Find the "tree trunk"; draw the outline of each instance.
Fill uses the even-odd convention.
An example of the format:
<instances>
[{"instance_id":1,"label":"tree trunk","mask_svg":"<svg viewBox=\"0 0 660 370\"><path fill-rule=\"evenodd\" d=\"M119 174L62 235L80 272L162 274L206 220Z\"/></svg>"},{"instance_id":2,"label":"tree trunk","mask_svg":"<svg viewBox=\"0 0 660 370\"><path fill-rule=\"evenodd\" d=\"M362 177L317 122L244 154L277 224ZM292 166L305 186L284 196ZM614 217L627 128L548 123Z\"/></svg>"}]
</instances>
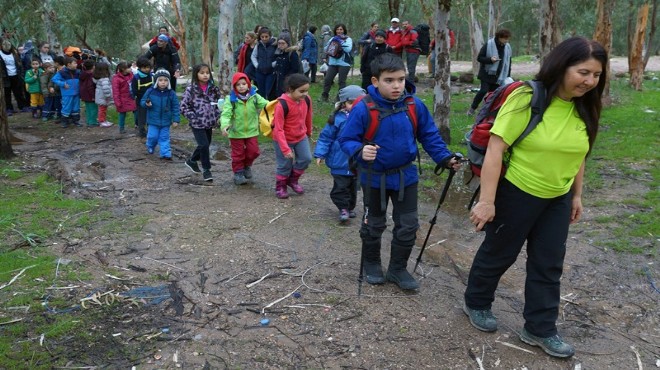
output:
<instances>
[{"instance_id":1,"label":"tree trunk","mask_svg":"<svg viewBox=\"0 0 660 370\"><path fill-rule=\"evenodd\" d=\"M278 30L278 33L274 34L275 38L277 36L281 30L287 29L291 34L291 28L288 19L288 15L289 3L288 1L284 1L281 6L282 12L281 21L281 25L280 30ZM292 40L291 41L292 45L288 45L291 46L295 45L295 36L296 35L292 34L291 35Z\"/></svg>"},{"instance_id":2,"label":"tree trunk","mask_svg":"<svg viewBox=\"0 0 660 370\"><path fill-rule=\"evenodd\" d=\"M202 0L202 14L201 27L202 49L202 62L211 65L210 51L209 47L208 38L208 26L209 18L208 14L209 8L208 0Z\"/></svg>"},{"instance_id":3,"label":"tree trunk","mask_svg":"<svg viewBox=\"0 0 660 370\"><path fill-rule=\"evenodd\" d=\"M646 49L646 52L644 56L644 71L648 63L650 57L653 53L654 48L654 44L653 42L655 38L656 28L656 19L658 7L658 0L653 0L653 6L650 17L651 17L651 26Z\"/></svg>"},{"instance_id":4,"label":"tree trunk","mask_svg":"<svg viewBox=\"0 0 660 370\"><path fill-rule=\"evenodd\" d=\"M9 159L15 156L11 144L8 120L5 99L5 89L0 87L0 159ZM4 86L2 75L0 72L0 86Z\"/></svg>"},{"instance_id":5,"label":"tree trunk","mask_svg":"<svg viewBox=\"0 0 660 370\"><path fill-rule=\"evenodd\" d=\"M186 44L186 28L184 20L179 5L179 0L171 0L171 4L177 19L177 28L173 30L177 35L179 39L180 48L178 53L181 63L181 74L187 74L189 67L188 56Z\"/></svg>"},{"instance_id":6,"label":"tree trunk","mask_svg":"<svg viewBox=\"0 0 660 370\"><path fill-rule=\"evenodd\" d=\"M627 52L629 71L630 74L632 74L632 59L633 49L632 51L633 45L634 29L635 9L634 0L629 0L628 7L628 11L627 34L627 44L628 48Z\"/></svg>"},{"instance_id":7,"label":"tree trunk","mask_svg":"<svg viewBox=\"0 0 660 370\"><path fill-rule=\"evenodd\" d=\"M596 27L593 38L601 44L605 49L609 56L610 55L612 46L612 22L611 18L616 0L598 0L597 7L597 18ZM610 64L607 62L607 74L608 80L606 81L602 97L602 100L605 105L610 105L611 101L610 92L610 82L611 72Z\"/></svg>"},{"instance_id":8,"label":"tree trunk","mask_svg":"<svg viewBox=\"0 0 660 370\"><path fill-rule=\"evenodd\" d=\"M539 33L540 37L539 42L539 51L541 62L549 52L561 41L561 37L559 28L558 11L558 4L559 0L540 0L540 10L541 14L540 21L540 28Z\"/></svg>"},{"instance_id":9,"label":"tree trunk","mask_svg":"<svg viewBox=\"0 0 660 370\"><path fill-rule=\"evenodd\" d=\"M636 27L633 39L631 62L630 68L631 72L630 83L631 87L638 91L642 91L642 86L644 70L643 55L644 42L649 12L649 4L645 2L639 9L637 17Z\"/></svg>"},{"instance_id":10,"label":"tree trunk","mask_svg":"<svg viewBox=\"0 0 660 370\"><path fill-rule=\"evenodd\" d=\"M475 77L478 73L479 69L479 62L477 61L477 57L481 48L484 43L483 34L482 29L474 13L474 9L472 5L470 5L470 17L471 21L470 32L472 64L472 70Z\"/></svg>"},{"instance_id":11,"label":"tree trunk","mask_svg":"<svg viewBox=\"0 0 660 370\"><path fill-rule=\"evenodd\" d=\"M488 38L492 38L494 37L497 30L497 23L495 13L495 7L493 3L494 0L489 0L488 3Z\"/></svg>"},{"instance_id":12,"label":"tree trunk","mask_svg":"<svg viewBox=\"0 0 660 370\"><path fill-rule=\"evenodd\" d=\"M390 18L399 16L400 4L400 0L388 0L388 9L390 17ZM387 24L389 25L389 21Z\"/></svg>"},{"instance_id":13,"label":"tree trunk","mask_svg":"<svg viewBox=\"0 0 660 370\"><path fill-rule=\"evenodd\" d=\"M233 26L234 12L237 6L238 0L218 0L218 7L219 14L218 21L218 69L217 73L218 81L218 85L223 95L229 94L231 87L232 70L234 72L234 47L233 42L234 38L233 31Z\"/></svg>"},{"instance_id":14,"label":"tree trunk","mask_svg":"<svg viewBox=\"0 0 660 370\"><path fill-rule=\"evenodd\" d=\"M436 31L435 35L436 43L436 73L434 77L435 82L434 87L434 103L433 116L436 124L445 143L449 145L451 141L449 121L450 105L451 100L450 71L451 66L449 48L449 37L448 24L449 14L451 7L451 0L437 0L437 6L435 12L435 27Z\"/></svg>"}]
</instances>

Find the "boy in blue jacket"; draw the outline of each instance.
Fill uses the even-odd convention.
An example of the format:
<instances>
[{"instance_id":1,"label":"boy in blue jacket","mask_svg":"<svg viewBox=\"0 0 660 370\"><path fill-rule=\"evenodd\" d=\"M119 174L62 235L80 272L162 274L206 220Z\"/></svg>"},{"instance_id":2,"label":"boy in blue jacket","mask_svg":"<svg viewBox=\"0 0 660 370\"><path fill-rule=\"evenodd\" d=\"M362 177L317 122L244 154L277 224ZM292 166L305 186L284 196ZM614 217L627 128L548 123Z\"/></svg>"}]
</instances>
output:
<instances>
[{"instance_id":1,"label":"boy in blue jacket","mask_svg":"<svg viewBox=\"0 0 660 370\"><path fill-rule=\"evenodd\" d=\"M414 96L414 85L406 86L406 72L401 58L389 53L380 55L371 63L372 83L367 90L377 109L382 112L378 128L371 141L365 142L365 135L370 124L370 108L365 104L355 104L338 139L343 151L358 164L364 197L365 213L360 231L364 271L368 284L383 284L386 279L395 283L403 290L416 290L420 285L407 270L408 260L416 241L416 233L419 227L418 221L417 198L419 180L415 160L418 154L417 142L421 143L424 149L436 163L456 169L460 169L460 163L448 149L442 139L429 111L420 99ZM388 199L392 202L393 209L392 214L394 225L389 266L385 277L382 270L380 254L382 234L386 228L386 213ZM415 117L410 116L408 109L410 103L414 103Z\"/></svg>"},{"instance_id":2,"label":"boy in blue jacket","mask_svg":"<svg viewBox=\"0 0 660 370\"><path fill-rule=\"evenodd\" d=\"M341 130L345 124L355 101L360 97L366 94L364 90L360 87L355 85L349 85L339 91L339 99L336 110L327 123L320 135L315 147L314 156L317 160L318 166L323 160L330 169L333 179L333 187L330 194L331 199L335 205L339 210L339 220L344 223L350 218L357 217L354 209L356 205L357 193L357 180L356 175L349 167L348 157L342 151L339 143L337 139Z\"/></svg>"},{"instance_id":3,"label":"boy in blue jacket","mask_svg":"<svg viewBox=\"0 0 660 370\"><path fill-rule=\"evenodd\" d=\"M62 98L61 119L61 127L66 128L70 123L80 127L80 120L80 70L77 69L77 61L72 57L66 57L64 60L64 67L54 75L52 82L59 86Z\"/></svg>"},{"instance_id":4,"label":"boy in blue jacket","mask_svg":"<svg viewBox=\"0 0 660 370\"><path fill-rule=\"evenodd\" d=\"M155 146L158 145L160 149L160 158L164 160L172 160L172 156L170 142L170 126L174 125L176 127L180 121L179 102L175 91L171 89L169 72L164 69L158 69L154 75L155 84L146 91L140 102L140 106L147 109L147 117L146 122L148 126L146 142L147 152L153 155Z\"/></svg>"}]
</instances>

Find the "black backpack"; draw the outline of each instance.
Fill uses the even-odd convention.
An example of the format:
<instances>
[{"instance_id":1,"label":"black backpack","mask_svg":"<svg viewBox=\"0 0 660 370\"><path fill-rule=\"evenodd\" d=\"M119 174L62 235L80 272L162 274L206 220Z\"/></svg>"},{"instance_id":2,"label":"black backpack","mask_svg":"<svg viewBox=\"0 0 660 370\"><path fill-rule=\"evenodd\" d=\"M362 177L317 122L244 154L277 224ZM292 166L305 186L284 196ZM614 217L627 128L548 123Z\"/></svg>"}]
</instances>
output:
<instances>
[{"instance_id":1,"label":"black backpack","mask_svg":"<svg viewBox=\"0 0 660 370\"><path fill-rule=\"evenodd\" d=\"M428 55L429 53L431 39L430 36L430 26L427 24L420 24L415 27L415 31L418 33L418 37L417 41L419 42L419 47L421 50L421 55Z\"/></svg>"}]
</instances>

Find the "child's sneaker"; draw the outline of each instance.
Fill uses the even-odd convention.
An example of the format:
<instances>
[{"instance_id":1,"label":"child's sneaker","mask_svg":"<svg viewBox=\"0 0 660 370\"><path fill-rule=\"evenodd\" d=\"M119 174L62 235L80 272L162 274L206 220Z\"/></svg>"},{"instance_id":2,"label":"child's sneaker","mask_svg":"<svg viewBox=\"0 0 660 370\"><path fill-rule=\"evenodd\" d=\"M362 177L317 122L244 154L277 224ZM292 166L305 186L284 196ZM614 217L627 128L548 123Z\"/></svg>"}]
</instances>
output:
<instances>
[{"instance_id":1,"label":"child's sneaker","mask_svg":"<svg viewBox=\"0 0 660 370\"><path fill-rule=\"evenodd\" d=\"M203 180L208 182L212 182L213 180L213 178L210 170L206 169L203 172Z\"/></svg>"},{"instance_id":2,"label":"child's sneaker","mask_svg":"<svg viewBox=\"0 0 660 370\"><path fill-rule=\"evenodd\" d=\"M202 172L199 167L196 161L188 160L187 161L186 159L185 164L192 172L196 173L200 173Z\"/></svg>"},{"instance_id":3,"label":"child's sneaker","mask_svg":"<svg viewBox=\"0 0 660 370\"><path fill-rule=\"evenodd\" d=\"M253 175L251 169L251 167L247 166L244 169L243 173L245 178L248 179L252 179Z\"/></svg>"},{"instance_id":4,"label":"child's sneaker","mask_svg":"<svg viewBox=\"0 0 660 370\"><path fill-rule=\"evenodd\" d=\"M244 171L239 171L241 172L236 172L234 175L234 180L233 180L235 185L242 185L247 183L248 181L245 176Z\"/></svg>"},{"instance_id":5,"label":"child's sneaker","mask_svg":"<svg viewBox=\"0 0 660 370\"><path fill-rule=\"evenodd\" d=\"M105 122L101 122L100 125L102 127L109 127L113 125L113 123L108 121L103 121Z\"/></svg>"},{"instance_id":6,"label":"child's sneaker","mask_svg":"<svg viewBox=\"0 0 660 370\"><path fill-rule=\"evenodd\" d=\"M348 211L349 213L349 218L356 218L357 214L356 216L356 213L354 209L352 209Z\"/></svg>"},{"instance_id":7,"label":"child's sneaker","mask_svg":"<svg viewBox=\"0 0 660 370\"><path fill-rule=\"evenodd\" d=\"M153 154L154 152L154 148L148 147L147 146L147 150L148 154Z\"/></svg>"},{"instance_id":8,"label":"child's sneaker","mask_svg":"<svg viewBox=\"0 0 660 370\"><path fill-rule=\"evenodd\" d=\"M348 221L349 217L349 211L346 209L341 209L339 213L339 218L340 222L344 222Z\"/></svg>"}]
</instances>

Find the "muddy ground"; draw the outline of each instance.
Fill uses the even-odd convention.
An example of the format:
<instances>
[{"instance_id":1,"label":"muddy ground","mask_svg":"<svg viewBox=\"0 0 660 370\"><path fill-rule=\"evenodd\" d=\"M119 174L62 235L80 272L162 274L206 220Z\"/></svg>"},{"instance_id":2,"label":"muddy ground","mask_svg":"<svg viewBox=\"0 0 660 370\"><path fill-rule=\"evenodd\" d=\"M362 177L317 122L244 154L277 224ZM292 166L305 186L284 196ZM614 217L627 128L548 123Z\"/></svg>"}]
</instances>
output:
<instances>
[{"instance_id":1,"label":"muddy ground","mask_svg":"<svg viewBox=\"0 0 660 370\"><path fill-rule=\"evenodd\" d=\"M420 270L421 290L415 294L404 293L392 284L373 286L365 283L358 297L359 218L341 226L328 194L333 183L329 174L313 165L300 181L307 192L282 201L274 198L274 153L270 143L261 145L263 155L255 162L253 183L241 187L233 185L226 144L215 144L214 183L205 183L182 164L195 144L187 127L173 129L174 162L167 162L149 154L134 133L120 135L117 128L66 128L34 121L23 114L10 117L11 130L22 142L13 146L26 171L46 171L60 179L71 197L100 199L109 207L110 215L89 230L74 230L64 224L57 239L48 241L54 253L94 273L94 279L79 289L61 292L74 304L93 291L126 291L137 287L169 285L166 301L150 306L125 300L111 307L89 304L87 309L108 312L96 326L81 329L97 334L92 343L77 343L72 337L45 345L70 367L97 366L101 368L182 369L319 369L479 369L479 361L487 369L632 369L657 367L660 360L660 294L652 289L649 279L660 274L655 256L617 254L600 243L612 237L609 230L593 220L602 215L622 214L619 200L647 191L646 182L604 172L604 189L585 191L586 212L582 221L571 228L563 280L559 331L578 350L569 360L554 359L518 340L517 333L522 327L523 289L525 269L524 254L502 279L493 308L501 328L495 333L483 333L471 327L461 308L468 268L482 238L469 223L465 206L468 194L459 173L434 228ZM437 204L440 189L426 191L420 198L420 232L408 267L413 267ZM390 228L384 238L384 265L389 259ZM589 206L594 200L610 200L604 207ZM123 225L108 232L107 224Z\"/></svg>"}]
</instances>

